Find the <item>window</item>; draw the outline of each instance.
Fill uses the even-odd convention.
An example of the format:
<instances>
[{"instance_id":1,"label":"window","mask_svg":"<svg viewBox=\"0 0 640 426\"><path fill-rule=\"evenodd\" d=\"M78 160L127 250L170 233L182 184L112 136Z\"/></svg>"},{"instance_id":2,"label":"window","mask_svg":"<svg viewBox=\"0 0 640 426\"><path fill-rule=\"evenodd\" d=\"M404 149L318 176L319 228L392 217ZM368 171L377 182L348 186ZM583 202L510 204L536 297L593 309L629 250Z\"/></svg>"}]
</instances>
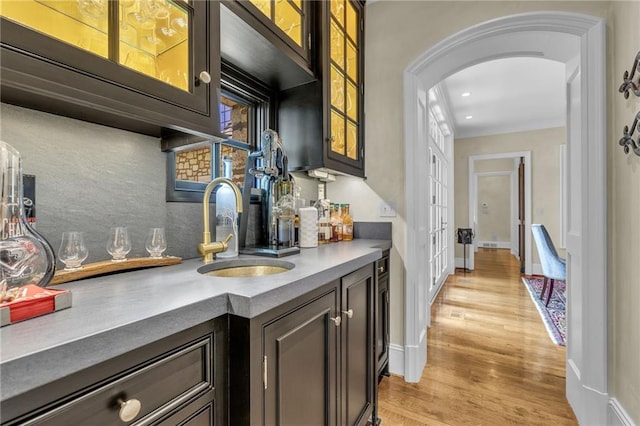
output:
<instances>
[{"instance_id":1,"label":"window","mask_svg":"<svg viewBox=\"0 0 640 426\"><path fill-rule=\"evenodd\" d=\"M169 152L168 159L167 178L168 182L167 201L188 201L201 202L205 187L212 179L223 175L223 157L232 158L233 181L242 189L244 184L246 162L249 152L258 149L261 131L273 126L274 120L271 107L273 96L271 90L256 80L227 64L223 63L222 71L220 105L219 103L221 132L229 138L222 142L203 142L179 148Z\"/></svg>"}]
</instances>

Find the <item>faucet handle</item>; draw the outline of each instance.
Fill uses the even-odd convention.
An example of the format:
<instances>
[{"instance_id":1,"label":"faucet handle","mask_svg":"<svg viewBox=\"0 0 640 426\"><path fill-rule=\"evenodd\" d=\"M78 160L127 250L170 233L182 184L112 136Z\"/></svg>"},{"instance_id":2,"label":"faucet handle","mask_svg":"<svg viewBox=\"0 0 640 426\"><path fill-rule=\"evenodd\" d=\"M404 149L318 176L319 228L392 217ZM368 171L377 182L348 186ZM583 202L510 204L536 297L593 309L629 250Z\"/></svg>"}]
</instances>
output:
<instances>
[{"instance_id":1,"label":"faucet handle","mask_svg":"<svg viewBox=\"0 0 640 426\"><path fill-rule=\"evenodd\" d=\"M230 233L225 239L224 241L223 239L223 242L225 245L229 243L229 242L233 237L233 233Z\"/></svg>"}]
</instances>

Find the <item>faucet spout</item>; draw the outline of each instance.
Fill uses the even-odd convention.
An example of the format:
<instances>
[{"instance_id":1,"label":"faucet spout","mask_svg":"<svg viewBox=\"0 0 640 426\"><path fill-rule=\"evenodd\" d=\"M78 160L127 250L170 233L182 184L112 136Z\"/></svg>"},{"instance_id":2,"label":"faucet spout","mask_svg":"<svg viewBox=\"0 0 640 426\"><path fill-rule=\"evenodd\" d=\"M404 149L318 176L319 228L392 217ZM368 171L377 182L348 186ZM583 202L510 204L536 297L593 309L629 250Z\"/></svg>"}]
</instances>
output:
<instances>
[{"instance_id":1,"label":"faucet spout","mask_svg":"<svg viewBox=\"0 0 640 426\"><path fill-rule=\"evenodd\" d=\"M242 195L237 185L229 178L219 177L212 180L205 189L203 200L203 236L202 241L198 246L198 251L203 257L204 263L212 263L215 253L219 253L227 250L227 245L233 235L231 234L223 241L212 242L211 238L209 218L209 199L214 188L220 184L228 184L234 192L236 204L236 211L242 214Z\"/></svg>"}]
</instances>

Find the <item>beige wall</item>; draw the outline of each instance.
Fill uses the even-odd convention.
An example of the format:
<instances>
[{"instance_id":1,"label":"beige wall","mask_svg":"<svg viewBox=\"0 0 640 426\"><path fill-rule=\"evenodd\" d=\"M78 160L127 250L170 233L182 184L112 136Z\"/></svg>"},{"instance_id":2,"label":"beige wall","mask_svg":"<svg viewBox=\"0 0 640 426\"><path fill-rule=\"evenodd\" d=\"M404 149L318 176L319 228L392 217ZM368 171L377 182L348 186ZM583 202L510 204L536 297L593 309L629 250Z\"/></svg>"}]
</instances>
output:
<instances>
[{"instance_id":1,"label":"beige wall","mask_svg":"<svg viewBox=\"0 0 640 426\"><path fill-rule=\"evenodd\" d=\"M612 2L610 23L608 62L609 120L608 197L609 243L608 273L609 335L609 393L617 398L636 424L640 424L640 283L638 263L640 259L640 158L632 153L626 156L617 142L621 137L624 126L631 126L634 117L640 110L640 99L632 94L627 101L617 90L622 82L622 76L625 70L631 70L634 58L640 48L640 32L637 27L640 20L640 2Z\"/></svg>"},{"instance_id":2,"label":"beige wall","mask_svg":"<svg viewBox=\"0 0 640 426\"><path fill-rule=\"evenodd\" d=\"M498 175L478 176L477 181L477 201L478 223L476 233L476 241L485 241L510 242L511 225L511 174L507 175Z\"/></svg>"},{"instance_id":3,"label":"beige wall","mask_svg":"<svg viewBox=\"0 0 640 426\"><path fill-rule=\"evenodd\" d=\"M404 298L405 218L403 127L403 71L414 59L441 40L463 29L498 17L533 11L571 11L607 18L607 33L610 127L610 154L608 160L609 221L610 283L611 324L610 347L611 356L610 383L611 394L619 398L636 423L640 423L640 364L637 357L640 352L639 285L636 275L640 236L637 224L640 200L638 159L622 155L617 143L623 125L630 125L631 114L638 110L637 101L625 101L617 91L623 70L631 68L631 61L640 44L637 28L639 2L557 1L378 1L367 5L365 53L366 172L369 179L353 181L348 186L362 203L358 208L363 216L379 220L376 213L380 199L394 200L398 207L398 217L393 219L394 249L391 272L392 308L391 343L403 345Z\"/></svg>"},{"instance_id":4,"label":"beige wall","mask_svg":"<svg viewBox=\"0 0 640 426\"><path fill-rule=\"evenodd\" d=\"M559 146L566 142L566 128L553 128L540 130L460 139L456 139L454 145L454 170L455 192L454 199L455 227L469 227L468 192L468 160L470 156L512 152L531 151L532 197L532 223L543 223L547 228L552 239L558 248L559 255L564 256L564 250L559 248L560 234L560 173ZM532 259L534 264L540 263L534 243L532 245L533 254ZM462 257L462 247L456 247L456 257ZM485 169L489 166L479 166Z\"/></svg>"}]
</instances>

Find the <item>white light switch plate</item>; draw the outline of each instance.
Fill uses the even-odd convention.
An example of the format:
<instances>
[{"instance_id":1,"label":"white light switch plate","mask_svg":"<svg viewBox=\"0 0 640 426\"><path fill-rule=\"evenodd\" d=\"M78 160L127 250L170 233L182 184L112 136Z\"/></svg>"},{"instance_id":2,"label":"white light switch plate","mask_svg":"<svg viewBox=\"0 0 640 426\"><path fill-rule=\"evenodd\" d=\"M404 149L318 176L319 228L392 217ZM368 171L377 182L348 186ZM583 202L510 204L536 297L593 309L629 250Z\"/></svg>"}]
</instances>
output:
<instances>
[{"instance_id":1,"label":"white light switch plate","mask_svg":"<svg viewBox=\"0 0 640 426\"><path fill-rule=\"evenodd\" d=\"M382 217L396 217L397 213L396 212L396 206L395 202L384 202L384 201L380 203L380 209L379 216Z\"/></svg>"}]
</instances>

